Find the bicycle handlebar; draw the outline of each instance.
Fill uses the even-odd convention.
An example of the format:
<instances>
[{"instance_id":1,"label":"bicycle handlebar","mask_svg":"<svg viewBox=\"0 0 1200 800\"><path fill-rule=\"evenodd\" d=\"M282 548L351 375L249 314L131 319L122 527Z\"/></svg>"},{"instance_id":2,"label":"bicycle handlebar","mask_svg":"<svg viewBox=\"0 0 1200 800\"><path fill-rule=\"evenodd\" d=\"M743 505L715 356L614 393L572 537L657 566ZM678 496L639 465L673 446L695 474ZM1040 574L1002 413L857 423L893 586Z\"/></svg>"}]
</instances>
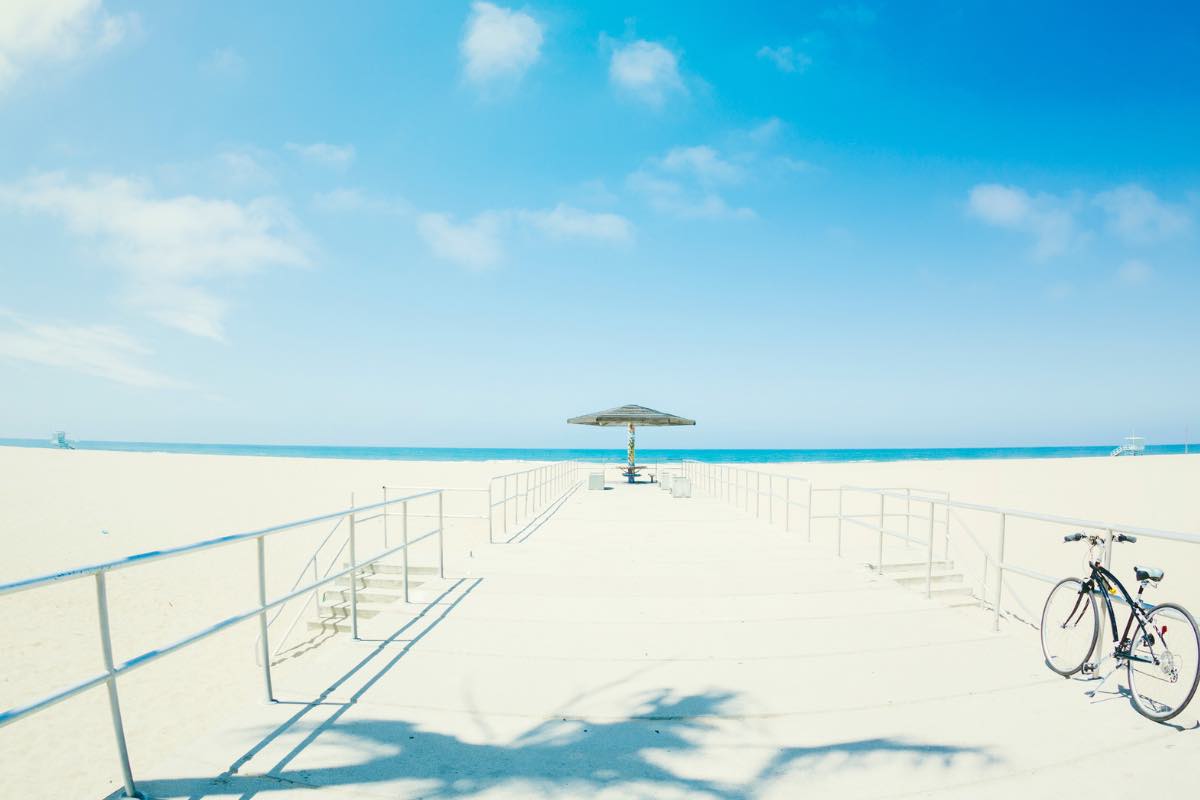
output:
<instances>
[{"instance_id":1,"label":"bicycle handlebar","mask_svg":"<svg viewBox=\"0 0 1200 800\"><path fill-rule=\"evenodd\" d=\"M1068 543L1080 541L1084 539L1088 539L1094 543L1101 541L1103 539L1098 535L1093 535L1089 536L1082 532L1077 532L1064 537L1064 542ZM1115 535L1115 542L1123 542L1134 543L1137 541L1137 537L1127 534L1119 533Z\"/></svg>"}]
</instances>

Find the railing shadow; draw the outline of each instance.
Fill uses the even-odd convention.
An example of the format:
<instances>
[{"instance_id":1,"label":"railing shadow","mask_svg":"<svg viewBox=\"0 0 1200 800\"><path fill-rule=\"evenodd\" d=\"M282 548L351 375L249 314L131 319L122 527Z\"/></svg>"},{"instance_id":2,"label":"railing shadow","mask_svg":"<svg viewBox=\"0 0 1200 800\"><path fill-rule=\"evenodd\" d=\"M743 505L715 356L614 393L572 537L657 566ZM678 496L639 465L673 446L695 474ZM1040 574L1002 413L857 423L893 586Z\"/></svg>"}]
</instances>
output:
<instances>
[{"instance_id":1,"label":"railing shadow","mask_svg":"<svg viewBox=\"0 0 1200 800\"><path fill-rule=\"evenodd\" d=\"M577 484L540 512L522 528L514 533L507 539L503 540L502 544L524 543L545 525L553 516L580 489L581 485Z\"/></svg>"}]
</instances>

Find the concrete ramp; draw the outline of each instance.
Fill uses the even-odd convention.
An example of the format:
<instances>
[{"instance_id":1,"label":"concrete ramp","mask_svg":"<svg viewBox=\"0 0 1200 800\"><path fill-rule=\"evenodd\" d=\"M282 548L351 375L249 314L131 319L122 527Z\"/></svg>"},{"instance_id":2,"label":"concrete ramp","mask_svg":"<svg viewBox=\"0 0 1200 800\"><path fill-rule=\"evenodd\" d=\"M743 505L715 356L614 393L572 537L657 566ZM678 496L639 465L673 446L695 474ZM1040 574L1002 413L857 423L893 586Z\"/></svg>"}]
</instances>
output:
<instances>
[{"instance_id":1,"label":"concrete ramp","mask_svg":"<svg viewBox=\"0 0 1200 800\"><path fill-rule=\"evenodd\" d=\"M674 499L652 486L618 486L605 492L579 492L520 542L478 551L462 574L421 586L422 601L362 622L362 642L340 641L279 667L277 704L254 708L169 762L141 770L143 790L157 798L491 798L578 797L839 798L1073 796L1102 777L1106 786L1133 785L1136 777L1152 776L1165 787L1193 774L1200 749L1196 734L1149 723L1133 711L1114 677L1094 699L1084 693L1097 683L1062 680L1043 667L1035 630L1011 627L993 634L987 613L927 599L892 580L706 498ZM1191 709L1177 723L1193 727L1197 717Z\"/></svg>"}]
</instances>

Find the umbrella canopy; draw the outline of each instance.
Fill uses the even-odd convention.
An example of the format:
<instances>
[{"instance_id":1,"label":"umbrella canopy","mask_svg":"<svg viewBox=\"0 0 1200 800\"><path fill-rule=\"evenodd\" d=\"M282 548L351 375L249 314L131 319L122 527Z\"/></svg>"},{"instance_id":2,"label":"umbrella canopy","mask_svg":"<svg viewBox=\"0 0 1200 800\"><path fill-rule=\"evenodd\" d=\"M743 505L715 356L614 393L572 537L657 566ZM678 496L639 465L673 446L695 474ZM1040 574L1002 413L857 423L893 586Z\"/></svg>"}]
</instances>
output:
<instances>
[{"instance_id":1,"label":"umbrella canopy","mask_svg":"<svg viewBox=\"0 0 1200 800\"><path fill-rule=\"evenodd\" d=\"M637 405L625 405L619 407L567 419L568 423L601 426L633 425L658 426L695 425L696 421Z\"/></svg>"},{"instance_id":2,"label":"umbrella canopy","mask_svg":"<svg viewBox=\"0 0 1200 800\"><path fill-rule=\"evenodd\" d=\"M630 482L634 481L636 475L635 460L635 427L639 425L646 426L672 426L695 425L696 421L637 405L623 406L567 419L568 423L598 426L628 426L628 469L625 474Z\"/></svg>"}]
</instances>

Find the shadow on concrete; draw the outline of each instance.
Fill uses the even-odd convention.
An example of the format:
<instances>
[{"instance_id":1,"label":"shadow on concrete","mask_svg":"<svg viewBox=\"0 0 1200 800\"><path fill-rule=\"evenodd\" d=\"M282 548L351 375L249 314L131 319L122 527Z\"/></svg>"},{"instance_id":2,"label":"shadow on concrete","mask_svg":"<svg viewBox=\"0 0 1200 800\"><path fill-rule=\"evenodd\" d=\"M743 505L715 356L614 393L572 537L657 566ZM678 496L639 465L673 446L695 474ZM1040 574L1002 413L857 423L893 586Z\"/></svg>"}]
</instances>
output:
<instances>
[{"instance_id":1,"label":"shadow on concrete","mask_svg":"<svg viewBox=\"0 0 1200 800\"><path fill-rule=\"evenodd\" d=\"M353 700L321 724L311 727L301 741L264 775L240 775L235 768L213 779L184 778L147 782L143 788L156 798L236 796L244 800L283 791L319 788L339 789L338 798L360 791L400 797L466 798L505 788L519 796L590 795L605 791L646 797L683 795L728 800L750 799L784 777L796 780L830 769L868 768L872 759L900 757L921 765L949 766L960 757L996 761L985 749L887 738L873 738L774 750L744 781L732 782L677 771L666 764L690 753L693 770L707 771L720 751L705 757L701 739L715 728L736 698L731 693L711 692L681 696L662 689L648 697L626 718L595 720L573 716L539 722L514 740L499 744L471 742L397 719L339 720ZM311 747L314 766L292 763Z\"/></svg>"},{"instance_id":2,"label":"shadow on concrete","mask_svg":"<svg viewBox=\"0 0 1200 800\"><path fill-rule=\"evenodd\" d=\"M515 532L500 543L507 544L522 543L526 541L545 525L562 506L579 490L580 486L577 484L539 513L523 527Z\"/></svg>"}]
</instances>

